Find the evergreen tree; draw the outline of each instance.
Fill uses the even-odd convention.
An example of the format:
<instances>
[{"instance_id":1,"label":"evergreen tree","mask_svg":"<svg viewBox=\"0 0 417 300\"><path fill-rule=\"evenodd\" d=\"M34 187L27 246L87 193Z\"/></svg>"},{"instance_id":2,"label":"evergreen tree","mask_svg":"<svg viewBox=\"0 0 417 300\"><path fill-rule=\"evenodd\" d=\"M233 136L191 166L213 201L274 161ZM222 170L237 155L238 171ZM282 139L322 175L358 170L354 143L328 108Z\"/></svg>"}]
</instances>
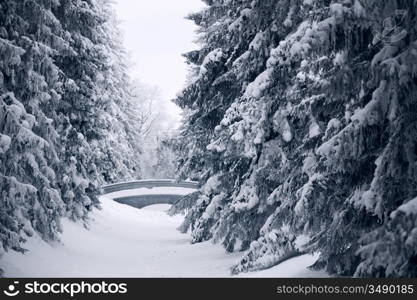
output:
<instances>
[{"instance_id":1,"label":"evergreen tree","mask_svg":"<svg viewBox=\"0 0 417 300\"><path fill-rule=\"evenodd\" d=\"M241 261L233 268L234 273L268 267L297 252L319 252L321 256L313 267L324 268L332 274L363 276L416 276L416 178L417 153L416 108L416 7L414 1L300 1L238 1L215 0L205 1L209 7L189 17L199 26L200 49L185 55L193 67L193 81L175 101L188 111L182 135L188 153L180 164L182 176L193 173L203 184L199 198L186 217L183 230L191 228L194 243L209 239L222 242L228 251L248 250Z\"/></svg>"},{"instance_id":2,"label":"evergreen tree","mask_svg":"<svg viewBox=\"0 0 417 300\"><path fill-rule=\"evenodd\" d=\"M0 3L0 207L0 254L9 249L24 251L22 242L36 231L46 240L54 240L61 229L60 218L64 216L74 219L86 219L90 210L99 204L97 197L100 185L106 182L136 178L140 176L139 156L140 152L140 141L135 141L137 120L130 118L128 114L134 104L129 90L130 80L127 74L126 55L120 43L120 37L114 15L107 0L29 0L25 1L5 0Z\"/></svg>"}]
</instances>

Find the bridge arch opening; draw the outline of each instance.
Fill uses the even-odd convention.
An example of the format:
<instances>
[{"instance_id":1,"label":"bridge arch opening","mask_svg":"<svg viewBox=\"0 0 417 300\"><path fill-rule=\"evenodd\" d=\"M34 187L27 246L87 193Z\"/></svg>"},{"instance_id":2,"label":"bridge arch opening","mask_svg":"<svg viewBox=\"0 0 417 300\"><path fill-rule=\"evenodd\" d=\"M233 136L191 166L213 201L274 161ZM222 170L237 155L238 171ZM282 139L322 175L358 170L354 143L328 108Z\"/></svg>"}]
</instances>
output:
<instances>
[{"instance_id":1,"label":"bridge arch opening","mask_svg":"<svg viewBox=\"0 0 417 300\"><path fill-rule=\"evenodd\" d=\"M173 204L178 201L182 197L198 190L199 186L198 182L186 181L177 182L171 179L157 180L151 179L149 180L143 180L119 183L108 185L102 187L103 194L117 202L138 208L142 208L150 205L159 204Z\"/></svg>"}]
</instances>

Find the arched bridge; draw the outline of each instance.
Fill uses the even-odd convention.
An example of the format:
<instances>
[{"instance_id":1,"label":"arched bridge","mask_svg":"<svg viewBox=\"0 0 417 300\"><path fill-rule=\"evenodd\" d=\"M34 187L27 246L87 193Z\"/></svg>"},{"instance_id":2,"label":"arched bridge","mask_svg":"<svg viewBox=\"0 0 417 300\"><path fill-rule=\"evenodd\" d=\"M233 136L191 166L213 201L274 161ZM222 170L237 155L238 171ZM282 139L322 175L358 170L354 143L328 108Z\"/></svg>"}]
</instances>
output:
<instances>
[{"instance_id":1,"label":"arched bridge","mask_svg":"<svg viewBox=\"0 0 417 300\"><path fill-rule=\"evenodd\" d=\"M196 191L199 187L199 183L192 181L184 181L178 182L168 179L164 179L162 180L143 180L119 183L107 185L102 187L103 194L117 202L139 208L155 204L172 204L174 203L184 196Z\"/></svg>"}]
</instances>

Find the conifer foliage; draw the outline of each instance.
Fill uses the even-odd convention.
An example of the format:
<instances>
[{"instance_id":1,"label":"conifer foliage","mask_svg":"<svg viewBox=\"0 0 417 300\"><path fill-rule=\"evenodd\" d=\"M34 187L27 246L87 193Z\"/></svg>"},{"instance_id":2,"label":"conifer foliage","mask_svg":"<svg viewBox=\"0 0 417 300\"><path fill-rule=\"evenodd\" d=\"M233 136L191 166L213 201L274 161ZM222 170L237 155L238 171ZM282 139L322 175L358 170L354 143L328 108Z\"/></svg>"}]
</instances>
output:
<instances>
[{"instance_id":1,"label":"conifer foliage","mask_svg":"<svg viewBox=\"0 0 417 300\"><path fill-rule=\"evenodd\" d=\"M75 219L85 219L92 207L98 205L98 188L102 183L132 178L141 175L137 157L140 153L135 137L135 120L126 116L132 105L129 99L127 68L115 21L107 0L2 0L0 4L0 200L0 254L9 249L24 251L24 239L37 231L44 239L56 239L60 229L60 216L66 216Z\"/></svg>"},{"instance_id":2,"label":"conifer foliage","mask_svg":"<svg viewBox=\"0 0 417 300\"><path fill-rule=\"evenodd\" d=\"M180 176L200 180L204 184L182 227L190 228L194 243L211 239L222 243L228 251L246 250L244 258L232 268L236 272L266 268L295 253L321 253L313 268L328 270L332 274L362 276L417 276L417 19L417 6L413 0L206 0L207 8L188 17L199 26L200 49L184 55L193 67L192 81L175 101L188 112L182 130L183 149L187 149L180 162Z\"/></svg>"}]
</instances>

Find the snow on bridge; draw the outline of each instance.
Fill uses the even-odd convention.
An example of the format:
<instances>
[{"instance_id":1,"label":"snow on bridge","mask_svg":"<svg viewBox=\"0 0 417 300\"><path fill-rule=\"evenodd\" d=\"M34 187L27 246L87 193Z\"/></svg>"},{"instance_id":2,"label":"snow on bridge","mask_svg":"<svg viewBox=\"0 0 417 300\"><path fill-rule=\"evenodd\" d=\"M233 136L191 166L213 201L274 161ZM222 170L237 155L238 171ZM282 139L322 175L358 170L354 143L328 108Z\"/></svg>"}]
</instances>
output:
<instances>
[{"instance_id":1,"label":"snow on bridge","mask_svg":"<svg viewBox=\"0 0 417 300\"><path fill-rule=\"evenodd\" d=\"M107 185L102 187L103 193L106 197L110 198L117 202L138 208L142 208L150 205L159 204L173 204L185 195L195 192L199 187L199 183L192 181L182 181L178 182L168 179L155 180L154 178L149 180L143 180L119 183Z\"/></svg>"}]
</instances>

